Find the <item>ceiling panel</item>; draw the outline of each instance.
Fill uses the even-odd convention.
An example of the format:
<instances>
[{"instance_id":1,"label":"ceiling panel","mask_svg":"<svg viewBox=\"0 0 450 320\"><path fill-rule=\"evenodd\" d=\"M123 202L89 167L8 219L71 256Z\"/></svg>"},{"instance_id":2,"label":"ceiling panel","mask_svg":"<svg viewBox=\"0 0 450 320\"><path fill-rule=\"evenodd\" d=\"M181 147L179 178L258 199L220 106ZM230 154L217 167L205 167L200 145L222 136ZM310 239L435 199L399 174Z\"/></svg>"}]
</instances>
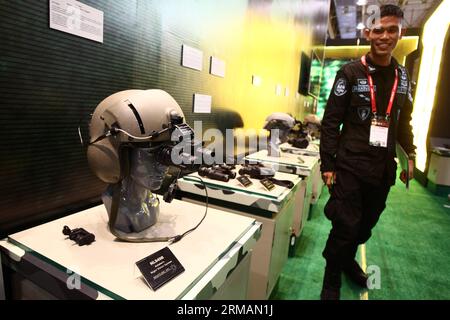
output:
<instances>
[{"instance_id":1,"label":"ceiling panel","mask_svg":"<svg viewBox=\"0 0 450 320\"><path fill-rule=\"evenodd\" d=\"M340 38L345 39L353 39L357 37L358 31L356 28L359 22L363 21L363 14L368 6L373 5L394 4L399 6L404 10L405 16L405 27L410 28L422 28L427 18L442 1L443 0L367 0L365 6L356 5L357 0L334 0L336 11L336 15Z\"/></svg>"}]
</instances>

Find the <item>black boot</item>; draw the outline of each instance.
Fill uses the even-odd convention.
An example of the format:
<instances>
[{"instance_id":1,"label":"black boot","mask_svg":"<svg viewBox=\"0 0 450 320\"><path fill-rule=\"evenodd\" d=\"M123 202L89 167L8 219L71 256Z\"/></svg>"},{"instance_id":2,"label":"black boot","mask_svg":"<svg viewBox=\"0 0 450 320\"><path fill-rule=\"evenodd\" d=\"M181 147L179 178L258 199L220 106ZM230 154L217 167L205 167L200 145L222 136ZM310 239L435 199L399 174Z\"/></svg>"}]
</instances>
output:
<instances>
[{"instance_id":1,"label":"black boot","mask_svg":"<svg viewBox=\"0 0 450 320\"><path fill-rule=\"evenodd\" d=\"M321 300L340 300L341 276L341 270L339 267L327 264L325 271L322 290L321 295Z\"/></svg>"},{"instance_id":2,"label":"black boot","mask_svg":"<svg viewBox=\"0 0 450 320\"><path fill-rule=\"evenodd\" d=\"M366 289L368 288L367 282L368 278L367 274L363 271L356 260L354 260L348 264L344 266L343 271L349 278L350 280L359 286Z\"/></svg>"}]
</instances>

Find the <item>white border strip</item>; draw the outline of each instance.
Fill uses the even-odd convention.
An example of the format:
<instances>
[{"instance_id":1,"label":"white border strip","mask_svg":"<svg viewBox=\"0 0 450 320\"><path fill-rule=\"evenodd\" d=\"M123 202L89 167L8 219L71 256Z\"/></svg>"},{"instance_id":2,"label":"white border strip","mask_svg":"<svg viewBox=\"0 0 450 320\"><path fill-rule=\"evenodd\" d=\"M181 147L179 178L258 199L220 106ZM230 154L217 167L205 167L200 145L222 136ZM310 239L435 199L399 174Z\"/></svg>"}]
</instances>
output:
<instances>
[{"instance_id":1,"label":"white border strip","mask_svg":"<svg viewBox=\"0 0 450 320\"><path fill-rule=\"evenodd\" d=\"M360 246L361 264L361 266L364 272L368 271L367 270L367 265L366 252L366 248L365 244L364 244ZM360 294L360 300L369 300L368 290L363 290L365 291Z\"/></svg>"}]
</instances>

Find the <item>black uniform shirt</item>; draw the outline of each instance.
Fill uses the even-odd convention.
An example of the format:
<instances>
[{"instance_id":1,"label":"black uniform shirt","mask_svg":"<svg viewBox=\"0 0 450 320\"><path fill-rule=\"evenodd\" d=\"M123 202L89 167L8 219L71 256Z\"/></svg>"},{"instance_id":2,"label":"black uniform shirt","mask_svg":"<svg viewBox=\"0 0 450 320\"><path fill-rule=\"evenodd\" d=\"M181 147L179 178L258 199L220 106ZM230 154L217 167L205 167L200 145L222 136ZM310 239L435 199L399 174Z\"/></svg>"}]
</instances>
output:
<instances>
[{"instance_id":1,"label":"black uniform shirt","mask_svg":"<svg viewBox=\"0 0 450 320\"><path fill-rule=\"evenodd\" d=\"M390 67L375 66L368 56L367 58L370 72L373 78L376 92L378 115L385 115L394 82L396 67L399 72L399 83L395 100L391 115L388 143L388 148L371 147L369 142L372 113L369 85L367 75L367 69L360 60L352 62L344 66L338 71L335 83L329 98L322 123L321 146L322 172L344 170L350 171L370 183L379 184L386 175L390 184L394 184L396 172L395 153L395 141L398 140L407 153L414 153L412 128L410 124L412 109L412 99L407 71L393 58ZM342 131L339 130L342 124Z\"/></svg>"},{"instance_id":2,"label":"black uniform shirt","mask_svg":"<svg viewBox=\"0 0 450 320\"><path fill-rule=\"evenodd\" d=\"M398 66L393 58L389 66L380 66L373 63L369 56L367 56L367 62L376 68L376 72L372 74L376 93L377 113L380 116L386 116L387 109L395 79L395 70ZM387 174L386 170L389 170L388 161L389 160L387 148L371 148L371 157L365 161L370 161L372 167L375 172L385 171L384 174Z\"/></svg>"},{"instance_id":3,"label":"black uniform shirt","mask_svg":"<svg viewBox=\"0 0 450 320\"><path fill-rule=\"evenodd\" d=\"M389 101L395 78L395 70L397 66L393 58L389 66L379 66L373 63L369 56L367 56L367 62L376 68L376 72L372 74L372 75L376 89L376 93L377 111L378 115L382 116L386 116L386 111Z\"/></svg>"}]
</instances>

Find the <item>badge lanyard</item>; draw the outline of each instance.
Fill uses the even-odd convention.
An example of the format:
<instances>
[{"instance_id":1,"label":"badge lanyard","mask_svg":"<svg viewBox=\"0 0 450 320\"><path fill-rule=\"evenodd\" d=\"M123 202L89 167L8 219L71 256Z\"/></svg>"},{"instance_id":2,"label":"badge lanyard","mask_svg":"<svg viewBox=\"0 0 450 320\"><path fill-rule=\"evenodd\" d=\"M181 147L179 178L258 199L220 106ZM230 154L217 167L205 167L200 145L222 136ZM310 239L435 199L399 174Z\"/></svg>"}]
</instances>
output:
<instances>
[{"instance_id":1,"label":"badge lanyard","mask_svg":"<svg viewBox=\"0 0 450 320\"><path fill-rule=\"evenodd\" d=\"M372 107L372 111L376 119L377 112L376 95L375 95L373 78L369 72L367 63L366 58L364 55L361 59L362 64L366 67L368 80L369 81L371 100ZM398 69L396 69L395 72L395 79L390 98L387 110L386 111L386 118L389 118L391 113L397 91L399 78L398 80Z\"/></svg>"}]
</instances>

